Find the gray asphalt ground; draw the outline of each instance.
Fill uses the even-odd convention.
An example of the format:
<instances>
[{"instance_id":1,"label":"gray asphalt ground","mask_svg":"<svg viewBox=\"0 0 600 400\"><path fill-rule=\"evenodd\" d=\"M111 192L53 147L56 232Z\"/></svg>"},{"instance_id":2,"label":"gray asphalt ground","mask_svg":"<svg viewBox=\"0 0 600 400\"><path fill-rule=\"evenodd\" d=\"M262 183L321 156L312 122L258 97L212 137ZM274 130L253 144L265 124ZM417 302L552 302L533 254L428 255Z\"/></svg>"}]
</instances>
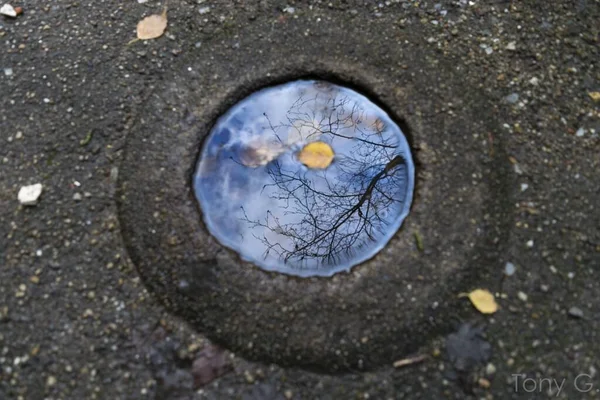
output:
<instances>
[{"instance_id":1,"label":"gray asphalt ground","mask_svg":"<svg viewBox=\"0 0 600 400\"><path fill-rule=\"evenodd\" d=\"M169 26L163 38L129 44L141 17L162 12L162 4L152 1L24 1L18 18L0 18L0 399L548 399L600 398L599 334L600 316L600 140L599 1L301 1L171 1L168 5ZM411 215L391 245L371 261L331 280L301 280L266 274L241 263L203 234L187 180L200 143L218 113L259 86L307 76L336 80L365 92L406 124L418 169L417 192ZM459 293L477 288L498 292L499 311L492 316L480 315ZM21 207L16 196L21 186L42 182L44 190L36 207ZM417 355L422 361L394 369L393 361ZM503 277L507 262L515 265L515 274ZM193 292L181 290L182 275ZM414 241L415 233L422 237L422 248Z\"/></svg>"}]
</instances>

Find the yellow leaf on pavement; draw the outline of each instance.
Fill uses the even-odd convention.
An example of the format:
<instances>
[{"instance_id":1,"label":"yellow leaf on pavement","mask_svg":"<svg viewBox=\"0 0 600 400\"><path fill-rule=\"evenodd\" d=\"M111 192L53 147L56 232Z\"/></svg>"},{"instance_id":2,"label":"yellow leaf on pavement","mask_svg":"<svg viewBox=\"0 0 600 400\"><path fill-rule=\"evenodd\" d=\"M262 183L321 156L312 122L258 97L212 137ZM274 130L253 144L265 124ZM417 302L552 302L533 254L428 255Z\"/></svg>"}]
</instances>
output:
<instances>
[{"instance_id":1,"label":"yellow leaf on pavement","mask_svg":"<svg viewBox=\"0 0 600 400\"><path fill-rule=\"evenodd\" d=\"M319 169L327 168L333 160L334 156L334 152L330 145L324 142L318 141L307 144L299 153L298 156L299 161L310 168Z\"/></svg>"},{"instance_id":2,"label":"yellow leaf on pavement","mask_svg":"<svg viewBox=\"0 0 600 400\"><path fill-rule=\"evenodd\" d=\"M142 40L153 39L157 38L163 35L166 29L167 25L167 20L166 7L162 14L158 15L152 15L145 18L140 21L137 25L137 38Z\"/></svg>"},{"instance_id":3,"label":"yellow leaf on pavement","mask_svg":"<svg viewBox=\"0 0 600 400\"><path fill-rule=\"evenodd\" d=\"M496 312L498 308L498 306L492 293L487 290L483 289L477 289L467 294L462 294L458 297L468 297L472 303L478 311L484 314L492 314Z\"/></svg>"},{"instance_id":4,"label":"yellow leaf on pavement","mask_svg":"<svg viewBox=\"0 0 600 400\"><path fill-rule=\"evenodd\" d=\"M593 101L598 102L600 101L600 92L590 92L588 93L590 97Z\"/></svg>"}]
</instances>

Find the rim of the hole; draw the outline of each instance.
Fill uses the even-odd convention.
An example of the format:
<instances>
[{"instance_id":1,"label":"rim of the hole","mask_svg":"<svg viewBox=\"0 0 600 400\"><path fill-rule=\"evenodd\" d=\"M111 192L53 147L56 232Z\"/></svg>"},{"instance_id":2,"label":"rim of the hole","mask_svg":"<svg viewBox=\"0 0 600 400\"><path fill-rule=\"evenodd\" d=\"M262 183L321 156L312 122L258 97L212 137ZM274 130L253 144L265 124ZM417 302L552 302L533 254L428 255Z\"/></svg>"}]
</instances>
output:
<instances>
[{"instance_id":1,"label":"rim of the hole","mask_svg":"<svg viewBox=\"0 0 600 400\"><path fill-rule=\"evenodd\" d=\"M306 80L323 81L352 90L363 96L387 114L392 121L399 127L407 142L413 165L413 185L411 199L407 213L398 229L385 245L385 248L399 234L405 229L405 222L410 216L415 202L419 200L419 196L421 161L417 158L418 150L415 146L412 131L405 119L401 118L391 107L387 105L375 91L369 87L368 79L349 73L338 73L325 69L321 70L317 67L314 71L294 72L284 71L278 74L268 72L262 77L240 81L232 91L226 94L222 100L215 106L210 108L203 116L207 120L203 125L207 128L202 132L198 132L198 140L194 143L196 147L192 165L188 166L187 177L188 195L198 213L200 226L220 247L219 251L226 251L233 255L240 264L250 264L257 270L267 274L284 275L292 279L330 279L335 276L351 275L354 269L369 262L375 258L379 252L344 271L339 271L330 275L318 275L302 276L268 270L261 267L252 262L242 259L238 251L223 244L210 232L203 218L204 212L194 192L194 177L206 142L219 119L234 106L251 95L262 90L298 81Z\"/></svg>"}]
</instances>

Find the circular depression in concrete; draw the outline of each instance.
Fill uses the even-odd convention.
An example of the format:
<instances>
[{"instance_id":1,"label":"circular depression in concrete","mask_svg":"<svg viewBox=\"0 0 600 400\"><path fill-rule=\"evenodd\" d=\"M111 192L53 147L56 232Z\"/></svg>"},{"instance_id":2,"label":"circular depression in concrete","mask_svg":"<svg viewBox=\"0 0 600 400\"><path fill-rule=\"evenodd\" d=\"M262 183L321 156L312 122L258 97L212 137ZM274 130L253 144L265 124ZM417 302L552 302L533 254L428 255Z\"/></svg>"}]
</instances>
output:
<instances>
[{"instance_id":1,"label":"circular depression in concrete","mask_svg":"<svg viewBox=\"0 0 600 400\"><path fill-rule=\"evenodd\" d=\"M300 59L286 65L279 56L242 76L226 75L217 82L202 78L190 79L175 73L154 86L128 136L117 195L120 223L126 247L146 286L169 310L183 318L208 337L240 355L256 360L328 371L370 369L409 354L431 338L447 330L458 310L456 294L469 288L475 281L500 267L502 250L510 224L510 181L499 126L489 112L493 108L479 91L465 87L464 98L454 98L452 112L447 114L447 103L440 96L430 96L440 87L425 76L395 86L387 83L395 78L384 68L351 63L325 62L321 59ZM376 256L344 273L328 278L302 278L261 270L212 238L204 223L193 189L193 178L202 144L220 116L236 103L258 89L297 79L327 79L358 90L373 100L402 126L412 147L417 173L413 206L401 228ZM433 71L444 80L444 71ZM495 141L484 140L494 134Z\"/></svg>"},{"instance_id":2,"label":"circular depression in concrete","mask_svg":"<svg viewBox=\"0 0 600 400\"><path fill-rule=\"evenodd\" d=\"M414 188L414 166L408 143L401 130L384 111L356 91L323 81L299 80L261 90L240 101L219 118L204 143L193 184L207 228L221 243L236 251L243 260L251 262L266 270L301 276L329 276L352 267L372 257L383 248L396 232L409 211Z\"/></svg>"}]
</instances>

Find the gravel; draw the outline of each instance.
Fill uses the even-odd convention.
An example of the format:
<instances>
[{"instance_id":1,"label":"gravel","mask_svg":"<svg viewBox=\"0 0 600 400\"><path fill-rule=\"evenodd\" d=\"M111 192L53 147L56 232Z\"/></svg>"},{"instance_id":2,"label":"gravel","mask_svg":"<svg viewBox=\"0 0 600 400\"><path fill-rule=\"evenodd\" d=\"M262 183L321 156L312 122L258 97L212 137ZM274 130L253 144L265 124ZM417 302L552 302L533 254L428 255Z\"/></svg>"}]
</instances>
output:
<instances>
[{"instance_id":1,"label":"gravel","mask_svg":"<svg viewBox=\"0 0 600 400\"><path fill-rule=\"evenodd\" d=\"M169 3L169 31L172 36L126 46L142 16L161 11L158 4L103 2L28 2L22 16L0 19L0 127L0 371L0 399L244 399L292 398L463 399L468 389L478 398L519 399L525 394L515 392L514 373L573 382L578 375L596 370L600 344L600 287L596 266L600 264L600 174L597 108L600 94L596 60L600 59L597 32L600 10L594 2L561 0L520 2L446 1L392 1L368 5L358 1L293 2L294 14L282 11L289 3L209 1ZM439 307L423 311L427 321L414 335L428 338L409 352L430 355L426 362L400 369L384 364L371 371L334 374L274 365L228 353L232 369L198 390L193 387L192 365L209 341L181 319L166 312L153 294L161 288L159 283L141 279L125 248L116 202L122 194L117 187L129 135L143 125L148 137L160 125L146 125L152 103L161 111L152 115L178 132L171 140L186 136L185 125L193 131L195 114L219 101L206 93L238 93L227 85L262 68L280 72L304 61L331 71L350 66L386 86L401 101L391 104L388 97L377 98L383 105L403 104L401 116L410 118L414 149L431 168L418 170L423 182L446 174L435 165L453 165L435 200L445 208L473 200L476 187L506 181L507 191L502 200L505 226L490 230L491 212L470 220L431 212L427 218L460 233L470 228L490 243L488 255L471 247L478 241L452 236L445 260L464 253L464 263L439 263L423 269L410 269L409 279L425 282L435 279L436 270L469 267L469 291L479 286L494 291L500 284L506 259L519 266L519 279L504 279L499 311L490 318L461 303L444 304L435 292L418 293L400 285L390 298L399 307L421 296ZM439 355L451 328L431 334L430 321L473 321L487 325L484 341L494 350L473 368L470 388L446 377L456 363ZM489 105L477 117L491 122L489 128L468 130L452 125L463 110L475 110L481 104ZM44 189L35 207L25 207L15 198L21 187L40 182ZM417 262L434 251L437 231L423 237L424 251L404 253ZM340 327L332 336L318 339L336 344L354 329L331 319L327 325ZM368 300L380 285L364 286L358 283L350 294ZM252 311L259 321L273 321L273 330L290 329L257 307ZM206 87L197 103L180 102L175 94L198 90ZM572 385L565 385L561 398L581 398ZM421 87L423 100L407 96L406 86ZM159 202L166 186L158 187L147 207ZM94 194L79 203L72 202L75 191ZM528 303L513 300L512 292L528 293ZM155 220L168 231L170 222L159 212ZM417 190L416 210L429 193ZM295 300L301 305L315 294L309 291ZM357 316L366 321L379 317L377 311ZM495 375L483 375L489 361L496 367ZM509 156L517 160L520 174L513 173ZM175 171L167 170L163 183L175 179ZM474 178L466 164L481 167ZM397 265L398 254L382 253ZM150 241L155 233L147 230L141 238ZM235 281L234 277L216 274L218 280ZM394 336L401 345L414 339ZM179 159L183 154L161 154L166 158ZM93 130L88 144L79 144ZM200 7L210 7L210 12L199 14ZM247 383L245 370L256 379ZM417 227L422 234L432 224ZM226 326L229 316L218 320Z\"/></svg>"}]
</instances>

